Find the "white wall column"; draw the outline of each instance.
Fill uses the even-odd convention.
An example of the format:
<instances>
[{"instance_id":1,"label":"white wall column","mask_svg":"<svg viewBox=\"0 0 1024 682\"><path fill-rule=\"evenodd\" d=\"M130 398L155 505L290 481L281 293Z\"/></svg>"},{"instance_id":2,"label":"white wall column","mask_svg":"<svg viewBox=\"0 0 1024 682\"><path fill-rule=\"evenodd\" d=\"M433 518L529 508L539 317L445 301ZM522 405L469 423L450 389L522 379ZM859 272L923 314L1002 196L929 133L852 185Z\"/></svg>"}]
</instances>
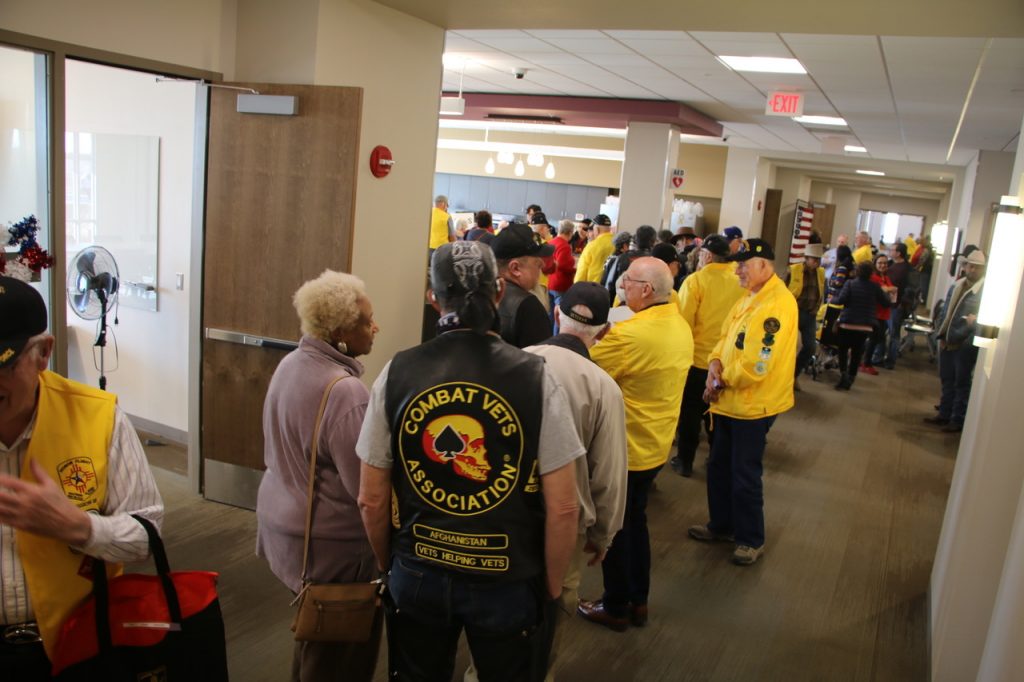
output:
<instances>
[{"instance_id":1,"label":"white wall column","mask_svg":"<svg viewBox=\"0 0 1024 682\"><path fill-rule=\"evenodd\" d=\"M1006 283L998 283L989 272L988 286L996 286L1009 313L994 345L980 352L931 580L931 626L932 679L937 682L1015 679L1024 664L1024 638L1020 627L1024 614L1024 520L1024 460L1020 456L1020 445L1024 438L1024 425L1019 416L1019 405L1024 395L1024 284L1024 268L1019 264ZM1024 185L1024 140L1020 142L1008 193L1017 195Z\"/></svg>"},{"instance_id":2,"label":"white wall column","mask_svg":"<svg viewBox=\"0 0 1024 682\"><path fill-rule=\"evenodd\" d=\"M955 230L958 228L965 232L968 225L978 165L978 158L976 155L965 168L957 170L952 186L949 206L947 235L942 247L943 256L935 258L929 295L926 304L930 310L939 297L944 297L948 288L952 281L952 277L949 273L949 264L953 254ZM931 226L926 226L930 234Z\"/></svg>"},{"instance_id":3,"label":"white wall column","mask_svg":"<svg viewBox=\"0 0 1024 682\"><path fill-rule=\"evenodd\" d=\"M669 189L669 177L679 158L679 129L669 124L634 122L629 124L625 145L625 158L622 169L618 223L619 228L633 232L638 226L646 224L658 229L669 229L671 216L671 201L673 194Z\"/></svg>"},{"instance_id":4,"label":"white wall column","mask_svg":"<svg viewBox=\"0 0 1024 682\"><path fill-rule=\"evenodd\" d=\"M728 152L722 194L722 201L720 219L720 231L726 227L734 225L740 227L746 236L754 236L753 231L759 236L763 219L763 205L766 182L758 183L760 164L760 155L758 150L735 147L729 147Z\"/></svg>"}]
</instances>

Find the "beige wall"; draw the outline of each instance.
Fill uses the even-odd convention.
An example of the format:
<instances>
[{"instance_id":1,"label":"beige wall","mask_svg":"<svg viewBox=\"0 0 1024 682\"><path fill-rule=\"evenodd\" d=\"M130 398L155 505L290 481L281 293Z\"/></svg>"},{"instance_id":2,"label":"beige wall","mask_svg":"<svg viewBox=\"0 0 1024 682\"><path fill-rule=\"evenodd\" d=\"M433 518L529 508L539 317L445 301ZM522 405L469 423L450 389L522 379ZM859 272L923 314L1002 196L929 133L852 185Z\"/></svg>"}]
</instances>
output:
<instances>
[{"instance_id":1,"label":"beige wall","mask_svg":"<svg viewBox=\"0 0 1024 682\"><path fill-rule=\"evenodd\" d=\"M680 145L679 158L677 167L686 170L686 180L683 188L686 196L722 198L728 149L726 146L691 144L684 143Z\"/></svg>"},{"instance_id":2,"label":"beige wall","mask_svg":"<svg viewBox=\"0 0 1024 682\"><path fill-rule=\"evenodd\" d=\"M233 53L233 46L225 43L225 35L234 33L234 0L177 0L170 2L107 0L3 0L0 4L0 28L7 30L118 53L202 69L223 72L230 60L225 58L225 46Z\"/></svg>"},{"instance_id":3,"label":"beige wall","mask_svg":"<svg viewBox=\"0 0 1024 682\"><path fill-rule=\"evenodd\" d=\"M428 230L435 162L444 30L366 0L321 0L315 84L359 86L364 89L356 201L353 272L365 280L381 330L372 353L363 360L367 368L366 380L371 381L395 352L419 342L425 277ZM389 146L396 162L391 174L383 179L374 178L369 171L368 157L372 147L381 144Z\"/></svg>"},{"instance_id":4,"label":"beige wall","mask_svg":"<svg viewBox=\"0 0 1024 682\"><path fill-rule=\"evenodd\" d=\"M836 207L833 225L833 243L840 234L848 235L852 245L861 201L861 191L835 188L833 192L833 202Z\"/></svg>"},{"instance_id":5,"label":"beige wall","mask_svg":"<svg viewBox=\"0 0 1024 682\"><path fill-rule=\"evenodd\" d=\"M290 0L286 4L275 0L237 0L238 7L234 80L240 81L300 84L312 84L315 76L319 0Z\"/></svg>"}]
</instances>

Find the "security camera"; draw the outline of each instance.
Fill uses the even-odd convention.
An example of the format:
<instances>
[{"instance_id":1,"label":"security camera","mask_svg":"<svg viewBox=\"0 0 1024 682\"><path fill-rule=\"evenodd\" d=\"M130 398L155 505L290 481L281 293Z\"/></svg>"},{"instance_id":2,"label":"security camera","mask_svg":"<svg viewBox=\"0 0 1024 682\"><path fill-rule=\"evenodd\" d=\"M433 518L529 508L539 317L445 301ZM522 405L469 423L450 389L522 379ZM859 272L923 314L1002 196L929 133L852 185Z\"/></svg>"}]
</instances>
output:
<instances>
[{"instance_id":1,"label":"security camera","mask_svg":"<svg viewBox=\"0 0 1024 682\"><path fill-rule=\"evenodd\" d=\"M729 137L730 136L723 136L722 138L722 142L724 143L728 141Z\"/></svg>"},{"instance_id":2,"label":"security camera","mask_svg":"<svg viewBox=\"0 0 1024 682\"><path fill-rule=\"evenodd\" d=\"M513 69L513 73L516 79L522 79L526 76L527 69L521 67Z\"/></svg>"}]
</instances>

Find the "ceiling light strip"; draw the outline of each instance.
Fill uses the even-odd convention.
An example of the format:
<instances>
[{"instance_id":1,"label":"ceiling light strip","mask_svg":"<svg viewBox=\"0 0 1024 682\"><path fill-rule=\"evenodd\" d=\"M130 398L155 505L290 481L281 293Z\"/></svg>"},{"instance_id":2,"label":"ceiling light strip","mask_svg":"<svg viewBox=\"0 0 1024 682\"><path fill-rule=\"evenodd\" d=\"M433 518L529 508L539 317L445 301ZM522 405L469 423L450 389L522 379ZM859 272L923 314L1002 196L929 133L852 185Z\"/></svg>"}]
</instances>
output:
<instances>
[{"instance_id":1,"label":"ceiling light strip","mask_svg":"<svg viewBox=\"0 0 1024 682\"><path fill-rule=\"evenodd\" d=\"M949 163L951 157L965 118L976 85L979 79L983 65L993 41L993 38L988 38L985 43L974 74L965 98L960 116L955 130L945 159L946 163Z\"/></svg>"},{"instance_id":2,"label":"ceiling light strip","mask_svg":"<svg viewBox=\"0 0 1024 682\"><path fill-rule=\"evenodd\" d=\"M600 149L542 145L530 145L441 138L437 142L437 149L445 149L469 151L481 151L494 153L504 151L511 151L517 154L528 154L532 152L538 152L545 156L613 161L624 162L624 151Z\"/></svg>"}]
</instances>

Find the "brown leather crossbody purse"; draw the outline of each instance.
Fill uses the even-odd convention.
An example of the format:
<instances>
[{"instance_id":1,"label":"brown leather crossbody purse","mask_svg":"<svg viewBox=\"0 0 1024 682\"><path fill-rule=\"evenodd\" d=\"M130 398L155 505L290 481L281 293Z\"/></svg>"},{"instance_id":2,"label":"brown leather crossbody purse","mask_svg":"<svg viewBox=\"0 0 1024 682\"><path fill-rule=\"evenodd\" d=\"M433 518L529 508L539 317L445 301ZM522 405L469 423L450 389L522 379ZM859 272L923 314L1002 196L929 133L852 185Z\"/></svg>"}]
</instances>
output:
<instances>
[{"instance_id":1,"label":"brown leather crossbody purse","mask_svg":"<svg viewBox=\"0 0 1024 682\"><path fill-rule=\"evenodd\" d=\"M296 641L333 642L365 642L369 640L380 603L381 581L346 583L313 583L307 578L316 474L316 461L320 428L328 397L335 384L346 377L340 377L329 384L324 391L314 429L309 470L302 581L302 587L292 604L298 603L298 609L291 627Z\"/></svg>"}]
</instances>

